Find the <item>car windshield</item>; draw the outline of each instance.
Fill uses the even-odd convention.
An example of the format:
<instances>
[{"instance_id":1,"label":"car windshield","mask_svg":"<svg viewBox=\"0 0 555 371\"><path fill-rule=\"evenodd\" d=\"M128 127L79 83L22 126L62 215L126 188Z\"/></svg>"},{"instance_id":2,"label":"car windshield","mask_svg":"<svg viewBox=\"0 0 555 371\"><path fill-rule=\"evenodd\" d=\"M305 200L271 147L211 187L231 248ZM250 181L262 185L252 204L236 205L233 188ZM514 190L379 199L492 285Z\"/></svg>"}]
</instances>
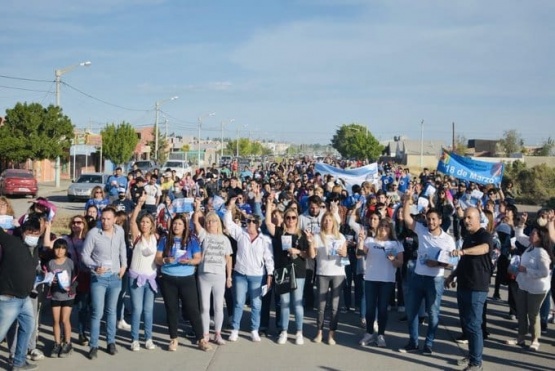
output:
<instances>
[{"instance_id":1,"label":"car windshield","mask_svg":"<svg viewBox=\"0 0 555 371\"><path fill-rule=\"evenodd\" d=\"M151 166L151 163L148 161L138 161L133 164L140 168L147 168Z\"/></svg>"},{"instance_id":2,"label":"car windshield","mask_svg":"<svg viewBox=\"0 0 555 371\"><path fill-rule=\"evenodd\" d=\"M166 162L165 166L163 167L165 168L169 167L170 168L181 168L185 167L185 163L183 162Z\"/></svg>"},{"instance_id":3,"label":"car windshield","mask_svg":"<svg viewBox=\"0 0 555 371\"><path fill-rule=\"evenodd\" d=\"M6 177L10 177L25 178L31 179L33 178L33 174L29 172L6 172Z\"/></svg>"},{"instance_id":4,"label":"car windshield","mask_svg":"<svg viewBox=\"0 0 555 371\"><path fill-rule=\"evenodd\" d=\"M98 175L82 175L77 181L77 183L102 183L102 176Z\"/></svg>"}]
</instances>

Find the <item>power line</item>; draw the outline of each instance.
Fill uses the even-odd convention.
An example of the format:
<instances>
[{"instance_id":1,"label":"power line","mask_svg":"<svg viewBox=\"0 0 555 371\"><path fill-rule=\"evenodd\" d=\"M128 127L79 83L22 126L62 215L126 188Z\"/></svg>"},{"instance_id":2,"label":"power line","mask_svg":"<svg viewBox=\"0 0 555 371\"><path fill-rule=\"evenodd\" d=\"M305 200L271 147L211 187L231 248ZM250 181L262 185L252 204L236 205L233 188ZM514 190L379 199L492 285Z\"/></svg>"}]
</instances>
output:
<instances>
[{"instance_id":1,"label":"power line","mask_svg":"<svg viewBox=\"0 0 555 371\"><path fill-rule=\"evenodd\" d=\"M39 90L34 89L30 89L15 87L8 86L2 85L0 85L0 88L3 88L16 90L20 90L33 92L46 93L52 93L51 91Z\"/></svg>"},{"instance_id":2,"label":"power line","mask_svg":"<svg viewBox=\"0 0 555 371\"><path fill-rule=\"evenodd\" d=\"M79 93L89 98L105 104L114 107L130 111L147 112L149 112L153 110L138 109L130 108L111 103L95 97L76 88L62 81L61 83Z\"/></svg>"},{"instance_id":3,"label":"power line","mask_svg":"<svg viewBox=\"0 0 555 371\"><path fill-rule=\"evenodd\" d=\"M33 79L17 77L10 76L4 75L0 75L0 78L4 78L8 79L25 81L38 82L46 82L50 83L54 81L52 80L45 80Z\"/></svg>"}]
</instances>

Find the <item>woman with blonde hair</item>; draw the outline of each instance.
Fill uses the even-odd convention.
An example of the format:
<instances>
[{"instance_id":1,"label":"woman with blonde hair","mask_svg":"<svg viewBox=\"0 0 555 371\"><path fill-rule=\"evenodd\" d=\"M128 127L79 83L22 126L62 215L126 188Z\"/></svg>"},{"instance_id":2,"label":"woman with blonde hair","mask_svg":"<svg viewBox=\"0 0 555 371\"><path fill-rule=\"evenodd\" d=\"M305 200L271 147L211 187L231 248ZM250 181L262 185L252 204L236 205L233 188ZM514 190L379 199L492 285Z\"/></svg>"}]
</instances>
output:
<instances>
[{"instance_id":1,"label":"woman with blonde hair","mask_svg":"<svg viewBox=\"0 0 555 371\"><path fill-rule=\"evenodd\" d=\"M333 214L329 211L323 214L320 233L313 236L308 233L309 247L308 251L310 258L316 258L316 271L318 286L318 309L317 326L318 332L313 342L320 343L322 339L324 320L328 291L330 291L331 299L331 317L329 326L328 345L335 345L335 334L338 325L339 301L345 280L345 269L341 259L347 257L347 246L345 237L339 232L339 228Z\"/></svg>"},{"instance_id":2,"label":"woman with blonde hair","mask_svg":"<svg viewBox=\"0 0 555 371\"><path fill-rule=\"evenodd\" d=\"M214 212L208 212L204 218L204 228L201 224L200 219L203 215L200 209L200 201L198 198L195 203L195 212L193 215L193 221L197 235L201 244L202 255L198 273L198 284L200 292L201 306L201 315L204 340L208 341L210 325L210 305L211 293L213 298L214 312L214 328L215 332L213 340L218 345L226 344L221 335L221 331L224 317L224 299L226 287L231 289L232 283L232 250L231 243L228 237L223 234L222 222L218 215Z\"/></svg>"},{"instance_id":3,"label":"woman with blonde hair","mask_svg":"<svg viewBox=\"0 0 555 371\"><path fill-rule=\"evenodd\" d=\"M139 198L137 205L132 214L129 222L132 242L131 247L133 251L128 273L129 279L129 288L131 299L132 310L131 331L132 338L131 351L140 351L139 336L141 314L144 315L144 323L145 349L152 350L156 348L152 339L153 313L155 297L158 290L156 279L157 271L157 267L155 261L155 256L157 248L157 240L155 232L155 221L153 216L147 212L139 216L139 213L143 206L146 199L146 194Z\"/></svg>"},{"instance_id":4,"label":"woman with blonde hair","mask_svg":"<svg viewBox=\"0 0 555 371\"><path fill-rule=\"evenodd\" d=\"M86 203L84 208L86 213L90 206L95 206L97 210L97 215L98 213L97 219L100 219L100 215L103 209L110 204L109 200L106 196L104 190L102 186L95 186L91 192L91 197Z\"/></svg>"},{"instance_id":5,"label":"woman with blonde hair","mask_svg":"<svg viewBox=\"0 0 555 371\"><path fill-rule=\"evenodd\" d=\"M276 269L292 266L295 271L295 279L297 287L294 291L284 293L280 295L281 320L281 332L278 339L278 344L285 344L287 341L287 334L289 323L290 306L294 306L296 329L296 344L300 345L304 344L303 331L303 319L304 315L303 298L304 285L306 276L306 259L308 256L308 241L304 232L300 230L298 212L293 209L287 209L284 213L284 223L281 225L275 225L271 217L265 219L267 229L272 239L274 263ZM274 209L273 194L268 200L266 206L266 215L271 216Z\"/></svg>"},{"instance_id":6,"label":"woman with blonde hair","mask_svg":"<svg viewBox=\"0 0 555 371\"><path fill-rule=\"evenodd\" d=\"M6 230L10 230L16 227L15 213L11 204L8 199L4 196L0 196L0 227Z\"/></svg>"}]
</instances>

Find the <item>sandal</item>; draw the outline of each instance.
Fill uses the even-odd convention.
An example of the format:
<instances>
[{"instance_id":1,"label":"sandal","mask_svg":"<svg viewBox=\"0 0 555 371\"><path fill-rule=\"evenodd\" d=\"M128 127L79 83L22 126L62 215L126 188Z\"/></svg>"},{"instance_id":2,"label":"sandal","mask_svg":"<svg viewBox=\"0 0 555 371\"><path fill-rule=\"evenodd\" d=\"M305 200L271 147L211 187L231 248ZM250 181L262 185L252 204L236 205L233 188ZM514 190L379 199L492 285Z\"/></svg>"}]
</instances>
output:
<instances>
[{"instance_id":1,"label":"sandal","mask_svg":"<svg viewBox=\"0 0 555 371\"><path fill-rule=\"evenodd\" d=\"M170 351L176 351L178 346L178 340L176 339L171 339L169 344L168 349Z\"/></svg>"},{"instance_id":2,"label":"sandal","mask_svg":"<svg viewBox=\"0 0 555 371\"><path fill-rule=\"evenodd\" d=\"M212 348L210 345L205 339L202 339L198 341L198 346L199 350L205 351L209 351L213 349Z\"/></svg>"},{"instance_id":3,"label":"sandal","mask_svg":"<svg viewBox=\"0 0 555 371\"><path fill-rule=\"evenodd\" d=\"M508 345L510 345L525 346L525 340L515 339L511 339L504 342Z\"/></svg>"}]
</instances>

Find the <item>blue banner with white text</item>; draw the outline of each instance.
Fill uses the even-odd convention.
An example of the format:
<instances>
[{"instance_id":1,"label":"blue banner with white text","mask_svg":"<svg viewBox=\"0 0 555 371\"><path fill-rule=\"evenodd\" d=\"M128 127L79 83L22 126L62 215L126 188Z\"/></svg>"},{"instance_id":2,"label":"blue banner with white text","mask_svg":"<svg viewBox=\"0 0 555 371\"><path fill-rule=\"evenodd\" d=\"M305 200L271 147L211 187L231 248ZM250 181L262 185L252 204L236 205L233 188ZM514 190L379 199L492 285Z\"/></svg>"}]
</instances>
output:
<instances>
[{"instance_id":1,"label":"blue banner with white text","mask_svg":"<svg viewBox=\"0 0 555 371\"><path fill-rule=\"evenodd\" d=\"M500 185L504 170L504 164L501 162L490 162L475 160L471 158L458 155L454 153L443 150L443 153L438 163L437 170L442 173L460 179L480 184L489 184Z\"/></svg>"}]
</instances>

